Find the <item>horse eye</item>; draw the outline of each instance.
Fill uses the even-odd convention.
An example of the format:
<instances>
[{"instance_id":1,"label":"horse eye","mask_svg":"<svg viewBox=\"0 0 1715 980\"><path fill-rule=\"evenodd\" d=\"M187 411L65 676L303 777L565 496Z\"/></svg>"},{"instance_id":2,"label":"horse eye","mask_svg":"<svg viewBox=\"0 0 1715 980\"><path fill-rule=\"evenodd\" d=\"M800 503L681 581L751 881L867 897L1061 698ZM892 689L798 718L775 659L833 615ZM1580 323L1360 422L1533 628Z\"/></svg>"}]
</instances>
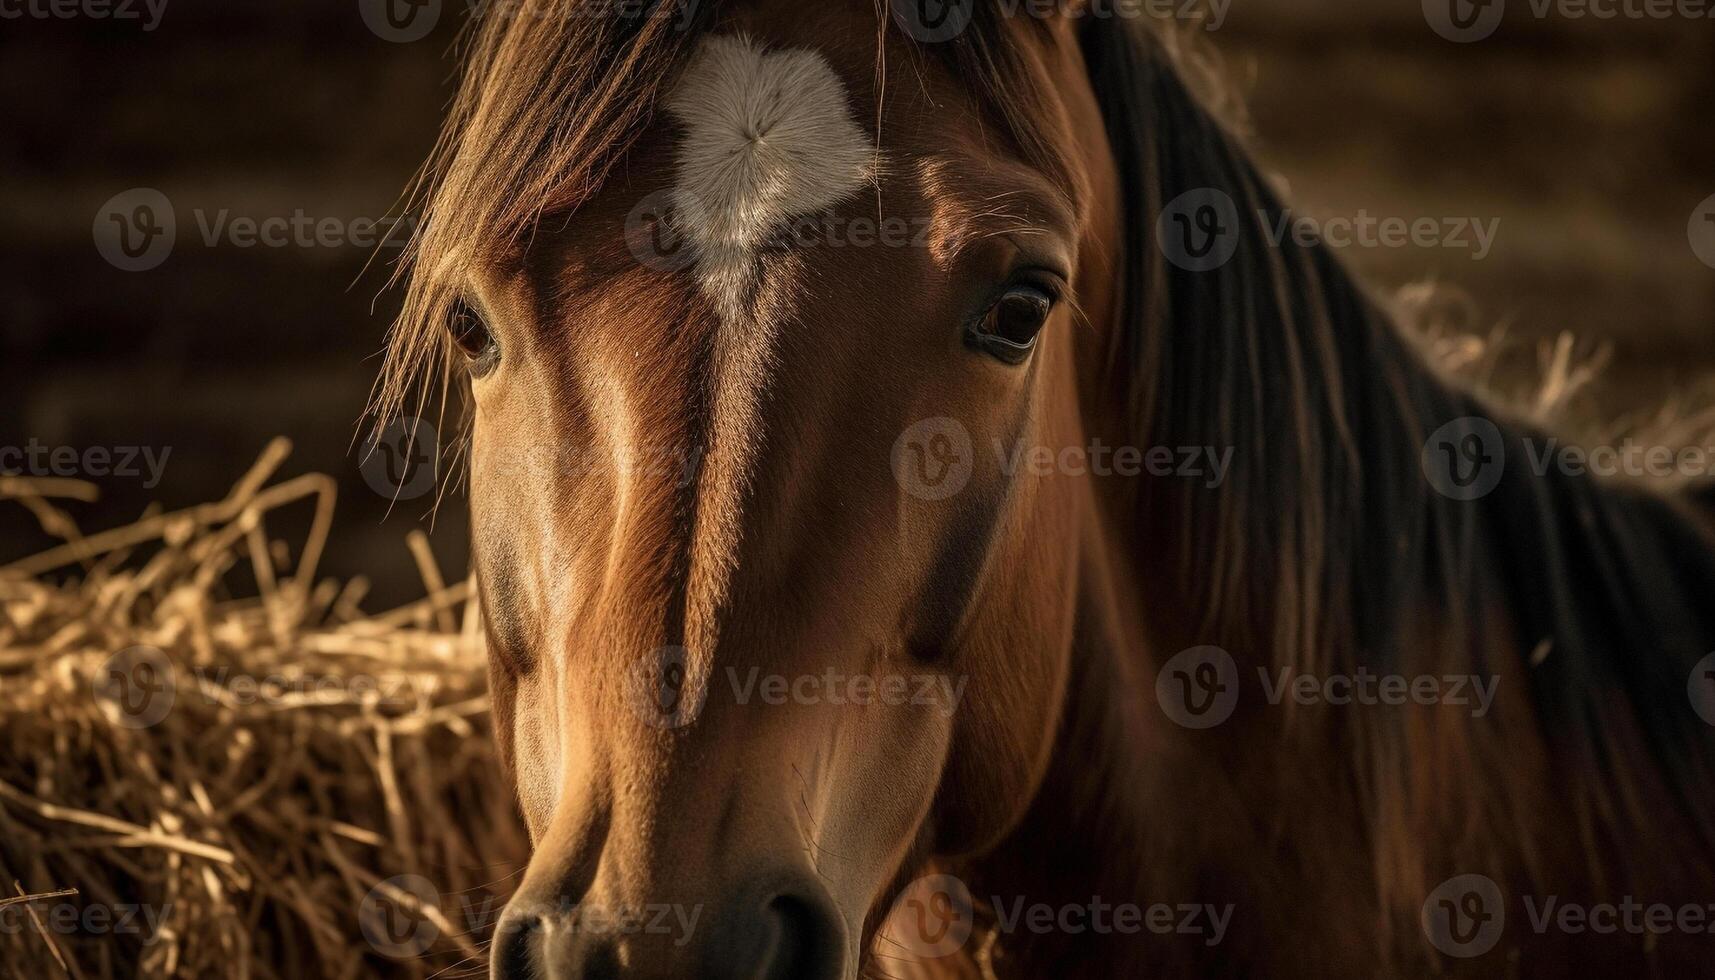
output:
<instances>
[{"instance_id":1,"label":"horse eye","mask_svg":"<svg viewBox=\"0 0 1715 980\"><path fill-rule=\"evenodd\" d=\"M1034 285L1014 285L987 312L968 337L980 349L1008 363L1020 363L1028 357L1055 304L1055 297L1042 288Z\"/></svg>"},{"instance_id":2,"label":"horse eye","mask_svg":"<svg viewBox=\"0 0 1715 980\"><path fill-rule=\"evenodd\" d=\"M449 312L447 320L447 328L454 342L470 361L473 374L480 377L492 369L498 356L498 347L492 334L478 313L462 300L458 300Z\"/></svg>"}]
</instances>

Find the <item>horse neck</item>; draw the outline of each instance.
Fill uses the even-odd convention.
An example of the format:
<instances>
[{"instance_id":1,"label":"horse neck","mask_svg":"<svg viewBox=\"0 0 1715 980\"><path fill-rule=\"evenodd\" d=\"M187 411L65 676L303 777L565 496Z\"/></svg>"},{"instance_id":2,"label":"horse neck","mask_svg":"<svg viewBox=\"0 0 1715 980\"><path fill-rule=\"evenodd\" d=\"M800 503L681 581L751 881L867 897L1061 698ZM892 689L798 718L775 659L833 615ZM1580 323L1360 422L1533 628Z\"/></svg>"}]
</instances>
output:
<instances>
[{"instance_id":1,"label":"horse neck","mask_svg":"<svg viewBox=\"0 0 1715 980\"><path fill-rule=\"evenodd\" d=\"M1244 917L1229 913L1268 866L1268 855L1257 853L1239 784L1243 780L1163 715L1154 697L1155 668L1144 649L1137 580L1128 560L1129 549L1112 547L1113 539L1094 532L1086 537L1079 575L1078 616L1066 702L1048 770L1024 818L1005 843L967 869L971 891L997 934L996 976L1207 976L1216 915L1223 942L1243 928ZM1201 934L1163 935L1120 924L1121 909L1179 927L1190 908ZM1031 910L1043 907L1087 917L1087 928L1035 930L1028 925Z\"/></svg>"},{"instance_id":2,"label":"horse neck","mask_svg":"<svg viewBox=\"0 0 1715 980\"><path fill-rule=\"evenodd\" d=\"M1363 882L1369 855L1352 846L1356 800L1321 790L1339 782L1300 771L1285 779L1293 751L1262 730L1236 725L1213 737L1176 726L1155 699L1156 673L1165 659L1193 646L1223 646L1252 680L1259 666L1321 667L1320 658L1354 656L1363 639L1388 632L1387 619L1353 608L1354 582L1393 596L1415 586L1393 550L1400 533L1422 534L1428 507L1416 470L1421 418L1437 417L1457 402L1326 250L1269 235L1289 216L1236 142L1194 102L1168 66L1130 49L1090 53L1119 168L1135 186L1125 206L1124 303L1079 384L1087 430L1108 444L1231 456L1219 486L1204 473L1098 482L1080 578L1080 622L1064 716L1049 771L1021 827L973 872L974 892L1003 918L1017 899L1059 907L1106 902L1210 908L1251 907L1228 925L1268 933L1226 937L1225 959L1242 963L1245 948L1314 943L1291 912L1293 869L1282 852L1322 850L1322 875ZM999 942L1018 975L1191 975L1208 954L1199 937L1014 931ZM1157 235L1163 206L1193 192L1230 203L1229 233L1238 237L1232 260L1201 272L1174 265ZM1374 896L1349 887L1317 907L1352 903L1351 917L1373 915ZM1316 764L1323 775L1341 768L1325 751ZM1330 943L1317 958L1326 967L1342 956ZM1327 819L1321 831L1302 818L1317 812ZM1359 974L1371 963L1339 962Z\"/></svg>"},{"instance_id":3,"label":"horse neck","mask_svg":"<svg viewBox=\"0 0 1715 980\"><path fill-rule=\"evenodd\" d=\"M1238 904L1220 960L1238 972L1288 948L1301 968L1373 976L1393 957L1422 955L1414 917L1429 887L1452 872L1482 867L1500 878L1581 887L1594 845L1636 836L1656 813L1665 845L1639 866L1706 868L1707 816L1672 816L1715 784L1708 734L1684 708L1685 677L1715 641L1715 615L1685 602L1684 583L1715 580L1715 547L1664 498L1524 472L1524 430L1500 424L1510 464L1501 485L1477 503L1442 498L1419 467L1429 434L1456 418L1492 415L1478 400L1446 384L1325 247L1270 235L1291 218L1238 143L1191 98L1170 67L1143 48L1087 49L1117 161L1135 191L1125 205L1124 304L1079 382L1086 429L1107 444L1233 453L1222 485L1170 476L1098 483L1080 579L1080 624L1063 718L1049 771L1020 828L972 872L977 897L985 902ZM1456 718L1376 714L1244 709L1213 733L1178 728L1155 700L1156 671L1180 650L1209 644L1228 650L1254 698L1256 671L1482 674L1500 679L1499 729ZM1011 932L999 943L1017 975L1196 975L1197 937ZM1164 209L1192 192L1232 202L1233 259L1200 272L1173 264L1158 234ZM1585 725L1601 692L1627 691L1638 729L1616 716L1602 732ZM1618 770L1603 763L1618 745L1656 745ZM1657 638L1648 658L1621 657L1642 635ZM1554 641L1545 668L1525 656L1544 637ZM1348 941L1355 922L1372 925L1370 944ZM1292 974L1277 957L1266 972ZM1558 515L1580 514L1581 532Z\"/></svg>"},{"instance_id":4,"label":"horse neck","mask_svg":"<svg viewBox=\"0 0 1715 980\"><path fill-rule=\"evenodd\" d=\"M1319 875L1349 883L1366 880L1370 854L1348 845L1361 818L1356 800L1329 789L1340 766L1324 752L1313 775L1271 729L1236 725L1215 735L1182 728L1164 713L1155 691L1163 661L1188 648L1214 644L1230 651L1253 690L1256 670L1354 650L1362 628L1342 599L1359 578L1386 588L1394 556L1349 529L1368 517L1355 489L1332 482L1317 452L1335 452L1359 473L1360 457L1397 463L1410 399L1442 397L1401 342L1381 330L1357 292L1327 257L1307 252L1278 257L1301 266L1302 279L1285 285L1244 280L1265 270L1234 270L1225 290L1299 289L1299 304L1326 304L1353 320L1219 322L1220 308L1165 303L1177 315L1126 328L1165 338L1147 353L1164 371L1137 417L1106 417L1087 411L1091 433L1116 445L1202 451L1231 458L1221 487L1207 476L1149 476L1132 483L1095 481L1079 580L1079 622L1064 713L1049 771L1022 826L973 873L974 892L1000 921L1040 904L1056 908L1127 905L1206 930L1162 936L1003 928L1000 944L1015 975L1204 975L1215 915L1226 915L1221 960L1236 970L1270 946L1317 950L1311 963L1360 975L1374 967L1369 948L1344 948L1296 919L1290 851L1321 854ZM1384 384L1352 390L1340 375L1348 366L1318 358L1330 333L1354 348L1343 355L1401 386L1403 405ZM1344 923L1374 914L1374 894L1349 887L1316 903ZM1422 526L1423 517L1405 517L1417 491L1405 487L1377 489L1396 528ZM1294 351L1274 374L1255 363L1259 351ZM1256 375L1217 363L1248 349ZM1208 284L1177 283L1196 297ZM1327 826L1306 823L1306 814L1320 814Z\"/></svg>"}]
</instances>

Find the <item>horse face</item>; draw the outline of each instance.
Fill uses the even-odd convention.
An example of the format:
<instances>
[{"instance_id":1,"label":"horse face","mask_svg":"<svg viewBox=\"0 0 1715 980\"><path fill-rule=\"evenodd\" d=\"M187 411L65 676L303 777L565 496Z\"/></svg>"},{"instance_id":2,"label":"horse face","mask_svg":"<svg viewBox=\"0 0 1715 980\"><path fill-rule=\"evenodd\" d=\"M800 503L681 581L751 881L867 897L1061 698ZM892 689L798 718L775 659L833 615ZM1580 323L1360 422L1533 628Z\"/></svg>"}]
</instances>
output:
<instances>
[{"instance_id":1,"label":"horse face","mask_svg":"<svg viewBox=\"0 0 1715 980\"><path fill-rule=\"evenodd\" d=\"M1045 457L1042 448L1083 445L1076 391L1082 322L1109 302L1094 258L1118 251L1090 195L1112 189L1105 145L1069 30L1029 42L1037 71L1065 79L1056 124L1097 142L1056 178L1007 150L973 96L923 51L891 39L883 90L870 42L829 46L826 38L874 38L873 6L856 2L812 11L797 4L754 3L698 45L652 125L612 180L568 222L545 222L522 248L485 264L453 326L475 364L471 486L474 553L490 644L497 729L537 850L495 942L495 975L853 976L896 890L930 859L979 852L1018 819L1047 760L1066 672L1086 475Z\"/></svg>"}]
</instances>

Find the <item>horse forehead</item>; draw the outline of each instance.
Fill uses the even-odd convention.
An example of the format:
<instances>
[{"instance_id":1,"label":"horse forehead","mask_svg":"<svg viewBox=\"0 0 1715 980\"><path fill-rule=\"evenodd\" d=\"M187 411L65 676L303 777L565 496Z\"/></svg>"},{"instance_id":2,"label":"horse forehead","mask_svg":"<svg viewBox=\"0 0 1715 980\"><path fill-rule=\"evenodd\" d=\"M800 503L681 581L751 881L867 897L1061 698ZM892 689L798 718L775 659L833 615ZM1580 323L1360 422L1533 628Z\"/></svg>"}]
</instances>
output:
<instances>
[{"instance_id":1,"label":"horse forehead","mask_svg":"<svg viewBox=\"0 0 1715 980\"><path fill-rule=\"evenodd\" d=\"M877 179L877 150L857 121L847 86L821 51L802 47L771 48L742 33L706 36L666 102L681 134L675 153L673 202L677 227L695 253L700 284L726 320L738 315L752 284L758 252L773 233L788 222L830 209Z\"/></svg>"}]
</instances>

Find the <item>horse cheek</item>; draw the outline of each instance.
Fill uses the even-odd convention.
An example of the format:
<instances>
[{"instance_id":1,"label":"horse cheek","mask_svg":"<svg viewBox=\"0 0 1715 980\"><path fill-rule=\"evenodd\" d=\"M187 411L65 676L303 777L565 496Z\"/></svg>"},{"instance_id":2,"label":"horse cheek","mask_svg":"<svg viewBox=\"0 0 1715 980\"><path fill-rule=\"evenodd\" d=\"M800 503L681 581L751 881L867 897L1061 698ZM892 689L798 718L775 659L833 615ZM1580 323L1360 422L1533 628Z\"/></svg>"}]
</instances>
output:
<instances>
[{"instance_id":1,"label":"horse cheek","mask_svg":"<svg viewBox=\"0 0 1715 980\"><path fill-rule=\"evenodd\" d=\"M955 717L953 738L933 814L936 853L948 857L975 855L991 849L1017 825L1028 809L1048 771L1066 696L1074 621L1070 610L1055 603L1011 604L1009 617L979 617L997 625L992 632L973 636L954 668L969 680ZM1023 593L1000 587L993 594L1052 596L1061 591L1044 581L1031 581L1048 575L1023 573L1015 586L1039 591ZM1024 562L1009 567L1042 569L1050 566ZM1032 643L1019 644L1019 637L1034 637Z\"/></svg>"}]
</instances>

